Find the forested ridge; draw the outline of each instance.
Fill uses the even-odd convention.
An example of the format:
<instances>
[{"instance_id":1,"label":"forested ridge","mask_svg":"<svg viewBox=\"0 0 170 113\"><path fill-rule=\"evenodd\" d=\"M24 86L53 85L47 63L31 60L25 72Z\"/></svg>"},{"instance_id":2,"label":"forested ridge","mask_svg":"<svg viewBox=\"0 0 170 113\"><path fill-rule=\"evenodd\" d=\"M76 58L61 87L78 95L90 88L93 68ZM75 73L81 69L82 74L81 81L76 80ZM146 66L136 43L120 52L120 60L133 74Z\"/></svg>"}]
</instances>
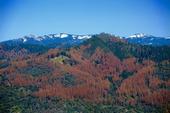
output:
<instances>
[{"instance_id":1,"label":"forested ridge","mask_svg":"<svg viewBox=\"0 0 170 113\"><path fill-rule=\"evenodd\" d=\"M170 46L152 46L132 44L129 43L124 40L112 35L102 33L97 35L96 35L82 43L82 44L67 48L53 48L42 46L43 47L32 45L22 45L14 46L0 45L0 113L68 113L142 113L170 113Z\"/></svg>"}]
</instances>

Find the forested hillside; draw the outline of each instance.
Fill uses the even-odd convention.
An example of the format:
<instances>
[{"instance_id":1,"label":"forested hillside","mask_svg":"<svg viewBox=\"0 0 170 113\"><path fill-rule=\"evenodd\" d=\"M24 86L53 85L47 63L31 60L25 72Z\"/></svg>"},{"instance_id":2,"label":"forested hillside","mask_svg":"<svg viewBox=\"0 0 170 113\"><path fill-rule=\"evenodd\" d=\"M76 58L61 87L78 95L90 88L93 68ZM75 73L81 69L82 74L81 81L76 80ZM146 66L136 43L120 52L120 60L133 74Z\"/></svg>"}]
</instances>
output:
<instances>
[{"instance_id":1,"label":"forested hillside","mask_svg":"<svg viewBox=\"0 0 170 113\"><path fill-rule=\"evenodd\" d=\"M2 45L0 47L0 113L76 113L169 113L170 111L170 46L158 46L160 47L143 45L131 44L117 37L103 33L102 34L96 35L82 43L68 48L56 48L58 49L43 46L27 45L19 45L14 47Z\"/></svg>"}]
</instances>

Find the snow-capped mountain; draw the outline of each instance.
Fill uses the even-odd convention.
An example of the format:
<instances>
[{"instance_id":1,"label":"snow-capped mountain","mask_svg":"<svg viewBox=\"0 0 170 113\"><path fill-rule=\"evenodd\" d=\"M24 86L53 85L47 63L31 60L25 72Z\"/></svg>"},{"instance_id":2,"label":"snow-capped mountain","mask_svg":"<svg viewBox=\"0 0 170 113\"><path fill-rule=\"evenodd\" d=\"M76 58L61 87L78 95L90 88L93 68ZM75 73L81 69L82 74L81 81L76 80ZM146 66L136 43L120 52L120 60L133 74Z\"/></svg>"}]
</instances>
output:
<instances>
[{"instance_id":1,"label":"snow-capped mountain","mask_svg":"<svg viewBox=\"0 0 170 113\"><path fill-rule=\"evenodd\" d=\"M170 37L157 37L152 35L148 35L143 33L137 33L139 34L135 34L130 36L124 39L131 43L133 43L145 45L161 46L164 45L170 45Z\"/></svg>"},{"instance_id":2,"label":"snow-capped mountain","mask_svg":"<svg viewBox=\"0 0 170 113\"><path fill-rule=\"evenodd\" d=\"M61 33L59 34L52 34L41 36L37 36L33 35L25 36L19 39L20 40L24 43L33 43L33 42L41 44L53 43L54 42L50 42L48 41L53 41L57 40L55 41L64 40L72 40L76 41L85 40L91 38L91 35L74 35L65 33Z\"/></svg>"},{"instance_id":3,"label":"snow-capped mountain","mask_svg":"<svg viewBox=\"0 0 170 113\"><path fill-rule=\"evenodd\" d=\"M76 35L64 33L61 33L57 34L52 34L40 36L31 35L25 36L21 38L11 40L3 42L1 42L9 45L25 44L29 44L44 45L60 47L61 46L66 46L75 45L80 43L87 39L91 38L91 35Z\"/></svg>"}]
</instances>

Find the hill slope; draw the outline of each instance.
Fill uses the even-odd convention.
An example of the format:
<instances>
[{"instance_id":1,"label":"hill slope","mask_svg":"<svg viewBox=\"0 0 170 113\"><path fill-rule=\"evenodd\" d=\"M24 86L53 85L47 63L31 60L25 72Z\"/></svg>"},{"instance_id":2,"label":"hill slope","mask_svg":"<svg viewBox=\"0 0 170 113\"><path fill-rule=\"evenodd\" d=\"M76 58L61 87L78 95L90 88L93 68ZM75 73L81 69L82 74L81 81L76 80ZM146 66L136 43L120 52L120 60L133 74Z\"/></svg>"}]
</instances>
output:
<instances>
[{"instance_id":1,"label":"hill slope","mask_svg":"<svg viewBox=\"0 0 170 113\"><path fill-rule=\"evenodd\" d=\"M3 47L1 47L0 73L1 77L0 82L1 83L0 94L1 99L0 102L0 108L1 112L9 112L13 111L16 112L35 113L42 112L46 113L65 112L69 113L76 112L93 113L140 112L146 113L155 112L169 112L169 97L170 93L169 89L170 85L169 77L170 73L170 47L166 46L156 47L131 44L117 37L107 34L101 33L103 34L96 35L77 46L69 48L62 48L50 49L43 53L30 53L25 49L21 49L17 51L4 51Z\"/></svg>"}]
</instances>

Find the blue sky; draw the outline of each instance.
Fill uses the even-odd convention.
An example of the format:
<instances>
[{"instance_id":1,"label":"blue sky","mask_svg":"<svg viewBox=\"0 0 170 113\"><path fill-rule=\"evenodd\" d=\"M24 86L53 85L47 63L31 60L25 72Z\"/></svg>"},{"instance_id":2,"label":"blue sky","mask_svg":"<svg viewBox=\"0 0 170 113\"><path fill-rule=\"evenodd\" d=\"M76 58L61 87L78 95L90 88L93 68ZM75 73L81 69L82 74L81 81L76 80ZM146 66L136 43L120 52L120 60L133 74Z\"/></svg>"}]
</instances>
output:
<instances>
[{"instance_id":1,"label":"blue sky","mask_svg":"<svg viewBox=\"0 0 170 113\"><path fill-rule=\"evenodd\" d=\"M131 35L135 33L143 33L150 34L158 36L170 36L170 0L0 0L0 41L16 38L22 37L22 36L31 34L40 35L54 33L58 33L65 32L73 34L94 34L102 32L112 33L116 35L125 36Z\"/></svg>"}]
</instances>

